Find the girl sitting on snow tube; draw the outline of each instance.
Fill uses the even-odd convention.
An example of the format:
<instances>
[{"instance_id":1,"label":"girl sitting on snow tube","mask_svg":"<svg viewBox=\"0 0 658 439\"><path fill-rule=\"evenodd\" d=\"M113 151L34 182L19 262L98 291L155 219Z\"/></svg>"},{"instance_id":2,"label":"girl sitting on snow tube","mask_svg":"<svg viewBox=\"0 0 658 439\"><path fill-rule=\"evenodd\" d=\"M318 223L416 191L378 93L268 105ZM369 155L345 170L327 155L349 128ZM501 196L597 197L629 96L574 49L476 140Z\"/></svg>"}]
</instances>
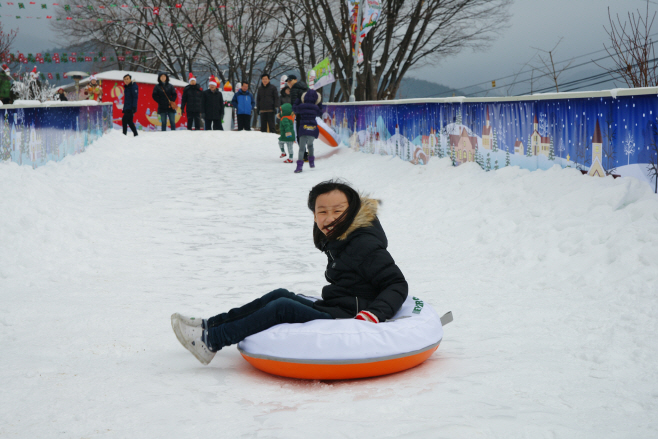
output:
<instances>
[{"instance_id":1,"label":"girl sitting on snow tube","mask_svg":"<svg viewBox=\"0 0 658 439\"><path fill-rule=\"evenodd\" d=\"M180 343L202 363L207 365L221 348L237 343L249 336L283 323L303 323L318 319L336 319L353 318L361 320L366 324L376 324L392 318L399 310L407 297L408 285L402 273L387 250L388 241L377 216L378 201L360 195L350 186L339 181L330 180L317 185L309 192L308 207L314 214L313 237L315 246L326 254L328 259L325 277L330 284L322 288L322 300L314 302L297 295L285 289L277 289L245 305L207 319L188 317L176 313L171 316L172 327Z\"/></svg>"}]
</instances>

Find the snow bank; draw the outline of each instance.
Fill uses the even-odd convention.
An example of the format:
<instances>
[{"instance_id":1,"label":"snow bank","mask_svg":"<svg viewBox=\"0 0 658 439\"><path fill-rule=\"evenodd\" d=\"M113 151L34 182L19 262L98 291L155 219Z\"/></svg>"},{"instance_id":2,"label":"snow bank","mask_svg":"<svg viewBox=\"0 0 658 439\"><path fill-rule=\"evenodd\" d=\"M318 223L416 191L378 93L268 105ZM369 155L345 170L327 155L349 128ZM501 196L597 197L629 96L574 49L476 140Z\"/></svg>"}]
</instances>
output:
<instances>
[{"instance_id":1,"label":"snow bank","mask_svg":"<svg viewBox=\"0 0 658 439\"><path fill-rule=\"evenodd\" d=\"M116 131L102 137L84 153L34 170L11 163L0 165L0 304L0 387L0 433L9 437L52 437L133 436L147 430L150 437L177 437L195 431L216 432L223 437L439 437L655 437L658 433L658 377L655 335L658 331L658 198L645 183L634 179L590 178L571 168L532 172L513 167L486 173L473 163L454 168L445 160L432 160L426 167L413 166L400 160L316 144L316 169L293 174L293 166L281 162L275 136L254 132L173 132L125 137ZM233 347L223 349L206 368L176 342L168 321L173 311L206 317L281 286L308 295L320 293L327 258L312 246L312 218L305 205L310 186L331 177L344 177L363 191L384 201L379 216L389 239L389 249L408 280L411 294L421 297L441 314L451 309L455 315L437 352L425 364L403 373L375 379L340 382L305 382L268 376L250 367Z\"/></svg>"}]
</instances>

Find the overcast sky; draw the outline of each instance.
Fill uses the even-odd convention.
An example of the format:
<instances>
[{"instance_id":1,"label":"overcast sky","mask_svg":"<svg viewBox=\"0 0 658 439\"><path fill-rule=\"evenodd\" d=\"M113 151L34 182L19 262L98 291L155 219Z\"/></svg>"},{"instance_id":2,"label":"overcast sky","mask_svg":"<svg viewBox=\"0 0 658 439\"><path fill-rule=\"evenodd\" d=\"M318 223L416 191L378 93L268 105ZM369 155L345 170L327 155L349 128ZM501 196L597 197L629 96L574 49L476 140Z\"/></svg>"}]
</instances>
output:
<instances>
[{"instance_id":1,"label":"overcast sky","mask_svg":"<svg viewBox=\"0 0 658 439\"><path fill-rule=\"evenodd\" d=\"M489 81L518 72L523 64L530 60L537 51L531 47L551 49L562 36L562 41L555 53L556 60L563 60L600 50L609 39L602 27L608 24L607 9L609 5L613 14L619 13L625 17L628 11L645 10L647 0L517 0L510 9L511 18L499 37L488 49L478 52L466 51L445 61L437 66L423 68L412 72L410 76L444 84L451 87L459 88L486 81L487 85L482 87L491 87ZM50 28L47 20L17 19L5 16L19 12L16 6L4 6L0 9L4 30L19 28L19 34L13 50L34 53L62 45ZM563 73L562 79L567 81L592 75L603 71L594 64ZM606 54L600 53L587 57L580 58L574 63L581 63ZM30 10L33 15L46 17L46 10ZM651 14L658 9L658 4L650 2ZM522 86L514 89L512 93L523 92ZM658 33L658 21L654 26L653 33ZM497 81L497 87L504 85L506 81ZM23 17L28 15L27 10L21 10ZM608 88L610 84L602 84Z\"/></svg>"},{"instance_id":2,"label":"overcast sky","mask_svg":"<svg viewBox=\"0 0 658 439\"><path fill-rule=\"evenodd\" d=\"M609 29L608 5L613 17L618 13L625 18L628 12L640 9L644 14L646 10L647 0L616 0L612 1L596 0L516 0L510 9L511 17L506 27L496 41L487 49L477 52L466 51L445 61L436 67L427 67L414 71L411 76L457 88L487 81L487 85L481 86L492 88L489 81L515 73L538 52L533 47L549 50L563 37L562 41L554 53L554 59L558 61L568 59L603 49L603 43L609 44L609 38L604 29L605 24ZM593 75L604 71L594 64L564 72L563 76L567 81ZM573 65L586 62L606 55L605 51L573 61ZM650 16L658 9L657 3L651 2L649 6ZM658 33L658 20L652 28L652 33ZM497 81L497 88L506 81ZM518 92L525 91L517 87Z\"/></svg>"}]
</instances>

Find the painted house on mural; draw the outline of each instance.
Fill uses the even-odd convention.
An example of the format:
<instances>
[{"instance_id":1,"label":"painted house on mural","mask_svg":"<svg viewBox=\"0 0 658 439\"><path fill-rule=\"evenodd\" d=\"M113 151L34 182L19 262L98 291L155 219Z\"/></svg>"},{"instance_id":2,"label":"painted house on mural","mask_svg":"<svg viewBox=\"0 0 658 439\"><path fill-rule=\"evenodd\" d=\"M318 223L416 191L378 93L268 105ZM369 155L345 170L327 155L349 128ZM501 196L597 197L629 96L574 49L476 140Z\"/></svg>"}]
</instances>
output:
<instances>
[{"instance_id":1,"label":"painted house on mural","mask_svg":"<svg viewBox=\"0 0 658 439\"><path fill-rule=\"evenodd\" d=\"M489 110L487 105L485 111L486 113L486 123L483 127L482 134L482 147L485 149L492 150L492 128L490 124Z\"/></svg>"},{"instance_id":2,"label":"painted house on mural","mask_svg":"<svg viewBox=\"0 0 658 439\"><path fill-rule=\"evenodd\" d=\"M524 155L525 151L525 149L522 141L517 138L514 145L514 154L517 154Z\"/></svg>"},{"instance_id":3,"label":"painted house on mural","mask_svg":"<svg viewBox=\"0 0 658 439\"><path fill-rule=\"evenodd\" d=\"M528 146L531 150L533 156L536 156L540 154L544 155L547 157L549 156L550 146L550 136L541 136L538 129L538 119L535 113L533 127L534 127L533 132L531 136L530 145Z\"/></svg>"},{"instance_id":4,"label":"painted house on mural","mask_svg":"<svg viewBox=\"0 0 658 439\"><path fill-rule=\"evenodd\" d=\"M135 124L138 129L150 131L160 130L162 125L157 111L158 105L152 98L153 89L158 85L157 74L127 71L112 70L95 74L101 85L102 91L102 102L113 102L112 116L114 128L121 129L121 120L123 115L124 91L123 77L127 74L131 75L133 81L138 85L139 93L137 110L134 117ZM184 87L189 84L171 77L169 83L176 89L178 107L175 120L177 129L187 125L186 115L182 114L180 106ZM89 77L79 82L80 91L89 84ZM64 89L70 89L70 85Z\"/></svg>"},{"instance_id":5,"label":"painted house on mural","mask_svg":"<svg viewBox=\"0 0 658 439\"><path fill-rule=\"evenodd\" d=\"M456 135L453 134L449 135L450 149L454 149L456 161L460 164L467 162L473 162L475 159L475 153L478 143L477 136L469 136L466 127L462 126L460 134Z\"/></svg>"},{"instance_id":6,"label":"painted house on mural","mask_svg":"<svg viewBox=\"0 0 658 439\"><path fill-rule=\"evenodd\" d=\"M592 140L592 164L589 170L588 174L591 176L597 176L602 177L606 176L606 174L602 164L602 139L600 127L599 122L597 117L595 129Z\"/></svg>"}]
</instances>

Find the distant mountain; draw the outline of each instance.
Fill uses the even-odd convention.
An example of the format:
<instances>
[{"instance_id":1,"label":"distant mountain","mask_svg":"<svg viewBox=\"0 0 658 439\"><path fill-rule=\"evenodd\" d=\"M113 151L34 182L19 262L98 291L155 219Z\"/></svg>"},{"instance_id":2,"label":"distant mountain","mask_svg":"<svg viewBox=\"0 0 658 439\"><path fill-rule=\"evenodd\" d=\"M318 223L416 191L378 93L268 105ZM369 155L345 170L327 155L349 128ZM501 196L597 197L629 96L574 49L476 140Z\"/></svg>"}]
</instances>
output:
<instances>
[{"instance_id":1,"label":"distant mountain","mask_svg":"<svg viewBox=\"0 0 658 439\"><path fill-rule=\"evenodd\" d=\"M463 91L454 89L450 87L437 83L410 77L405 77L402 81L396 97L398 99L426 98L431 97L440 97L463 96L467 94ZM473 94L476 90L469 88L469 94Z\"/></svg>"}]
</instances>

